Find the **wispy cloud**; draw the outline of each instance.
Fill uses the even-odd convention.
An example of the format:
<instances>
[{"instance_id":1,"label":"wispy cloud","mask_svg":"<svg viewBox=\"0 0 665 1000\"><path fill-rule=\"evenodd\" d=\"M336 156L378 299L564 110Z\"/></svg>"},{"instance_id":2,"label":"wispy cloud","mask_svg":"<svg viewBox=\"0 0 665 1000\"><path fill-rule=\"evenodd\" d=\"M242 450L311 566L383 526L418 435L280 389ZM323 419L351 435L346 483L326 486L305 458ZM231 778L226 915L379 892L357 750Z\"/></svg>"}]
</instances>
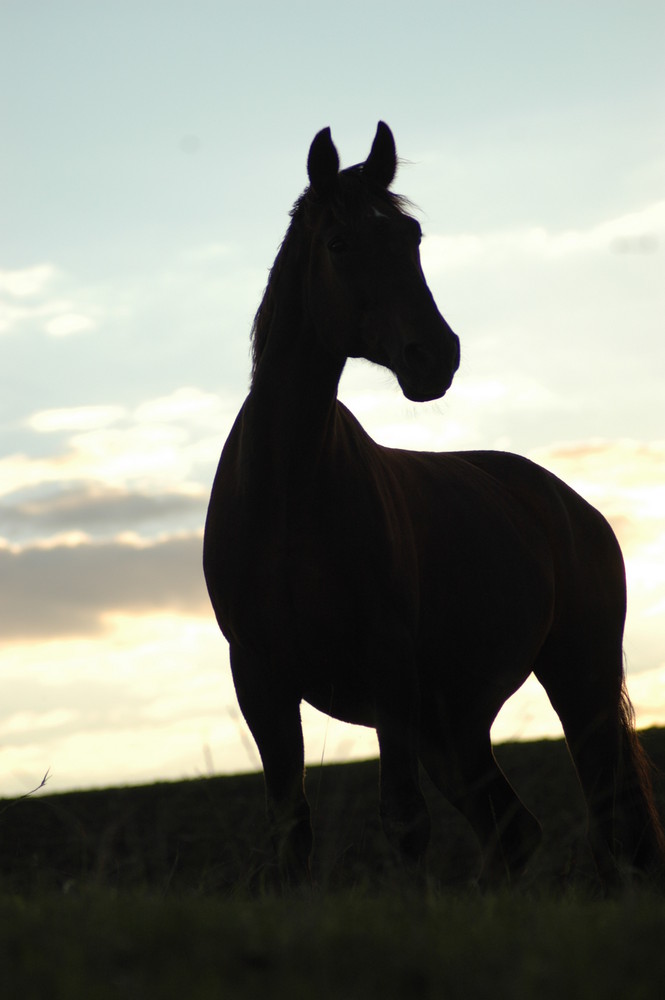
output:
<instances>
[{"instance_id":1,"label":"wispy cloud","mask_svg":"<svg viewBox=\"0 0 665 1000\"><path fill-rule=\"evenodd\" d=\"M465 233L428 236L424 242L422 254L426 271L433 274L442 271L453 274L459 269L471 266L477 268L489 259L509 260L542 258L552 261L566 257L593 253L647 256L655 254L665 246L665 200L649 204L640 210L609 219L586 229L557 231L549 230L541 226L481 233Z\"/></svg>"},{"instance_id":2,"label":"wispy cloud","mask_svg":"<svg viewBox=\"0 0 665 1000\"><path fill-rule=\"evenodd\" d=\"M38 411L27 418L24 426L35 435L23 450L0 459L0 496L46 488L52 492L55 483L61 490L68 484L94 483L94 489L128 489L149 494L169 492L197 494L208 489L221 446L240 402L231 398L222 403L219 397L194 388L182 387L169 395L146 401L133 409L111 404L60 408ZM58 439L49 443L46 456L40 439L43 435Z\"/></svg>"},{"instance_id":3,"label":"wispy cloud","mask_svg":"<svg viewBox=\"0 0 665 1000\"><path fill-rule=\"evenodd\" d=\"M96 405L61 408L39 411L31 415L26 422L27 426L38 433L49 433L67 431L89 431L107 427L121 420L125 413L123 407L100 404Z\"/></svg>"},{"instance_id":4,"label":"wispy cloud","mask_svg":"<svg viewBox=\"0 0 665 1000\"><path fill-rule=\"evenodd\" d=\"M8 295L13 299L23 299L35 297L43 293L53 281L57 274L57 269L51 264L41 264L26 268L0 270L0 294Z\"/></svg>"},{"instance_id":5,"label":"wispy cloud","mask_svg":"<svg viewBox=\"0 0 665 1000\"><path fill-rule=\"evenodd\" d=\"M95 321L89 316L75 312L60 312L44 323L44 328L47 333L55 337L65 337L90 331L94 329L96 325Z\"/></svg>"},{"instance_id":6,"label":"wispy cloud","mask_svg":"<svg viewBox=\"0 0 665 1000\"><path fill-rule=\"evenodd\" d=\"M594 439L584 442L554 443L544 448L534 449L529 456L549 468L575 488L591 502L601 507L608 518L614 522L626 548L630 550L648 543L665 532L665 441L648 441Z\"/></svg>"},{"instance_id":7,"label":"wispy cloud","mask_svg":"<svg viewBox=\"0 0 665 1000\"><path fill-rule=\"evenodd\" d=\"M75 283L51 263L42 263L27 268L6 270L0 270L0 333L13 334L28 325L56 338L93 331L98 325L98 307L85 306L85 299L89 297L77 294Z\"/></svg>"}]
</instances>

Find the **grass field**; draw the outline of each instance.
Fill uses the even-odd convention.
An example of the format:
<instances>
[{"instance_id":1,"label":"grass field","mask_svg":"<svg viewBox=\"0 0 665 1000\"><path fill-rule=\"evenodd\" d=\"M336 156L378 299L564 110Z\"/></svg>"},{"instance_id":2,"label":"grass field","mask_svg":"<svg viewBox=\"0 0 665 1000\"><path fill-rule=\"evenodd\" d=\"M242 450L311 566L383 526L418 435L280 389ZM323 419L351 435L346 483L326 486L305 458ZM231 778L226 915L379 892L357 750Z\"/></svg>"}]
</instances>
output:
<instances>
[{"instance_id":1,"label":"grass field","mask_svg":"<svg viewBox=\"0 0 665 1000\"><path fill-rule=\"evenodd\" d=\"M584 808L562 742L500 746L496 754L527 804L544 824L544 843L523 886L513 892L482 896L472 887L479 857L465 823L425 784L434 822L428 889L418 892L404 885L394 871L377 819L377 762L310 769L307 777L316 835L315 888L284 898L273 890L260 775L208 779L143 787L31 797L0 812L0 960L2 995L11 998L122 998L295 997L525 997L661 998L665 993L665 900L643 885L608 901L599 896L584 839ZM665 730L650 730L642 736L655 763L665 768Z\"/></svg>"},{"instance_id":2,"label":"grass field","mask_svg":"<svg viewBox=\"0 0 665 1000\"><path fill-rule=\"evenodd\" d=\"M665 979L665 905L646 895L605 903L566 897L558 900L501 896L481 899L460 897L415 898L393 893L372 894L344 892L287 900L267 896L256 899L164 897L147 894L87 893L77 897L9 898L0 903L3 996L15 998L102 1000L113 997L178 998L244 998L276 997L359 998L378 997L431 998L611 998L635 1000L662 998Z\"/></svg>"}]
</instances>

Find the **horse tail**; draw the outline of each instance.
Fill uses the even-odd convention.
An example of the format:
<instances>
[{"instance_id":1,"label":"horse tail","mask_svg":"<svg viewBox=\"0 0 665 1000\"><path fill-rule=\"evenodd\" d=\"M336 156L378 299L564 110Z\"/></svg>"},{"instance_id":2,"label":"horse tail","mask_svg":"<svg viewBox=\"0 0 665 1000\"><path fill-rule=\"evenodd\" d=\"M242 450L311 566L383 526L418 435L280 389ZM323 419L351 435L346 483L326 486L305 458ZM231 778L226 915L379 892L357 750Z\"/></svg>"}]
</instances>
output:
<instances>
[{"instance_id":1,"label":"horse tail","mask_svg":"<svg viewBox=\"0 0 665 1000\"><path fill-rule=\"evenodd\" d=\"M617 853L634 868L652 875L665 886L665 833L655 802L653 790L653 780L656 769L641 744L636 731L634 709L627 692L624 678L622 685L619 713L621 750L621 771L615 789L615 815L619 822L615 829Z\"/></svg>"}]
</instances>

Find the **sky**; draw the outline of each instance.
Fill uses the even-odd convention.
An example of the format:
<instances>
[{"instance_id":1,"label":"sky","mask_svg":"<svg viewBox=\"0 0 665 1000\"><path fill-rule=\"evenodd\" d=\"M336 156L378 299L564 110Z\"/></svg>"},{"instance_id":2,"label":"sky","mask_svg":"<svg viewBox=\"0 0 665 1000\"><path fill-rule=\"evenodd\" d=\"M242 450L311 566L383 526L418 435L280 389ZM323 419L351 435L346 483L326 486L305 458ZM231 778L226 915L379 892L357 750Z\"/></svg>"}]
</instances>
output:
<instances>
[{"instance_id":1,"label":"sky","mask_svg":"<svg viewBox=\"0 0 665 1000\"><path fill-rule=\"evenodd\" d=\"M362 362L348 363L339 395L381 443L426 450L497 448L526 454L565 479L608 516L624 548L630 590L625 659L639 726L665 725L665 336L665 8L660 0L468 0L295 2L204 0L0 0L0 795L16 796L37 785L48 768L50 791L255 770L260 760L236 705L225 642L214 621L200 570L202 528L218 454L249 386L249 329L294 200L306 185L306 156L313 134L329 124L345 166L366 158L379 118L391 125L402 161L394 188L415 203L424 232L422 264L440 309L461 340L462 362L451 391L437 404L410 404L390 373ZM496 740L560 736L560 726L536 682L530 680L500 713L492 733ZM308 762L374 756L375 735L303 710Z\"/></svg>"}]
</instances>

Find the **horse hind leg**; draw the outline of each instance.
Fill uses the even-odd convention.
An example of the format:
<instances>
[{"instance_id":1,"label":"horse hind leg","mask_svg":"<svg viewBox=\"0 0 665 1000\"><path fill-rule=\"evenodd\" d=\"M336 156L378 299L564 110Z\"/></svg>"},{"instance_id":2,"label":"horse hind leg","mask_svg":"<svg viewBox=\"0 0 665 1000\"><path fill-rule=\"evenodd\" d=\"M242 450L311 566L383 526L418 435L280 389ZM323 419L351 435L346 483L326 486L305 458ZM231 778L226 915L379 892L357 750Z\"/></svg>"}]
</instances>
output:
<instances>
[{"instance_id":1,"label":"horse hind leg","mask_svg":"<svg viewBox=\"0 0 665 1000\"><path fill-rule=\"evenodd\" d=\"M650 764L635 731L633 710L625 688L621 643L597 643L581 649L579 629L575 644L550 641L542 651L534 670L560 719L587 804L589 821L588 838L601 882L608 888L621 884L627 875L637 872L662 878L665 867L665 839L652 794Z\"/></svg>"},{"instance_id":2,"label":"horse hind leg","mask_svg":"<svg viewBox=\"0 0 665 1000\"><path fill-rule=\"evenodd\" d=\"M540 824L524 805L500 769L493 755L488 725L474 731L468 724L463 734L453 733L447 724L438 734L431 733L422 741L421 760L430 777L442 793L469 821L481 846L482 864L479 881L482 886L491 887L513 883L521 878L533 854L540 843L542 834Z\"/></svg>"}]
</instances>

